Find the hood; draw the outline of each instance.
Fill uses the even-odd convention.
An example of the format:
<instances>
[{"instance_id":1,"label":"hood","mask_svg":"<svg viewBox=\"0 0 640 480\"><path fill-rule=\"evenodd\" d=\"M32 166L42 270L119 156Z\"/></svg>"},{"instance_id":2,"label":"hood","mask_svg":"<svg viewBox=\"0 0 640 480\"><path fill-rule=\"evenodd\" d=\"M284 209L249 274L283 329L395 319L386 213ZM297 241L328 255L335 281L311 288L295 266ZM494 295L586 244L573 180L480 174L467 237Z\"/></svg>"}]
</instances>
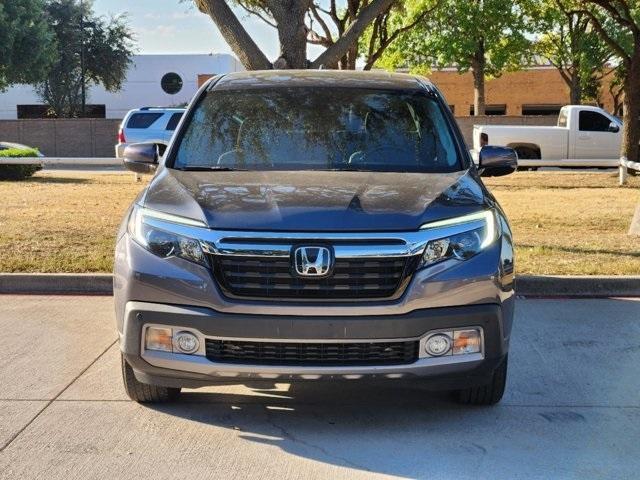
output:
<instances>
[{"instance_id":1,"label":"hood","mask_svg":"<svg viewBox=\"0 0 640 480\"><path fill-rule=\"evenodd\" d=\"M485 200L484 190L476 178L467 171L443 174L407 173L294 171L185 172L164 168L151 183L145 197L145 206L168 213L203 220L212 228L224 230L302 231L406 231L415 230L425 223L477 211L484 206Z\"/></svg>"}]
</instances>

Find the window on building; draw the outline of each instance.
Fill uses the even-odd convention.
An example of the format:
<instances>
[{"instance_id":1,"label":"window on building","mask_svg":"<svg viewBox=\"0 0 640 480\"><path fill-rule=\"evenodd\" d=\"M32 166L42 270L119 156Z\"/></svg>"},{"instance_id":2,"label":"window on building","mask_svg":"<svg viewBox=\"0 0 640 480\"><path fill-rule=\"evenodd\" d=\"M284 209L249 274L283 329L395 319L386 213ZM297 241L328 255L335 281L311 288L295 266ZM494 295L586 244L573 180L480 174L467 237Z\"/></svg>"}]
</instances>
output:
<instances>
[{"instance_id":1,"label":"window on building","mask_svg":"<svg viewBox=\"0 0 640 480\"><path fill-rule=\"evenodd\" d=\"M183 82L182 78L176 72L171 72L164 75L161 80L161 87L166 94L174 95L178 93L182 90L183 86Z\"/></svg>"},{"instance_id":2,"label":"window on building","mask_svg":"<svg viewBox=\"0 0 640 480\"><path fill-rule=\"evenodd\" d=\"M562 107L561 105L543 105L545 104L537 105L534 104L530 105L522 105L522 115L548 116L557 116L559 113Z\"/></svg>"},{"instance_id":3,"label":"window on building","mask_svg":"<svg viewBox=\"0 0 640 480\"><path fill-rule=\"evenodd\" d=\"M608 131L610 126L611 122L608 118L601 114L597 112L589 111L581 111L579 114L579 130L581 131L604 132Z\"/></svg>"},{"instance_id":4,"label":"window on building","mask_svg":"<svg viewBox=\"0 0 640 480\"><path fill-rule=\"evenodd\" d=\"M127 128L136 129L144 129L148 128L161 117L163 116L163 113L153 113L136 113L131 116L127 124Z\"/></svg>"},{"instance_id":5,"label":"window on building","mask_svg":"<svg viewBox=\"0 0 640 480\"><path fill-rule=\"evenodd\" d=\"M206 81L215 76L217 75L215 74L198 74L197 79L197 84L198 88L202 87Z\"/></svg>"},{"instance_id":6,"label":"window on building","mask_svg":"<svg viewBox=\"0 0 640 480\"><path fill-rule=\"evenodd\" d=\"M485 110L485 115L494 116L506 115L506 105L486 105ZM470 114L471 116L475 115L475 110L474 105L470 105Z\"/></svg>"},{"instance_id":7,"label":"window on building","mask_svg":"<svg viewBox=\"0 0 640 480\"><path fill-rule=\"evenodd\" d=\"M46 118L50 117L50 109L48 105L17 105L17 119L31 119Z\"/></svg>"},{"instance_id":8,"label":"window on building","mask_svg":"<svg viewBox=\"0 0 640 480\"><path fill-rule=\"evenodd\" d=\"M36 104L31 105L17 105L17 119L32 119L55 118L55 116L48 105ZM106 118L106 105L99 105L89 104L85 106L85 118Z\"/></svg>"},{"instance_id":9,"label":"window on building","mask_svg":"<svg viewBox=\"0 0 640 480\"><path fill-rule=\"evenodd\" d=\"M183 115L182 111L181 113L174 113L169 120L166 127L166 130L170 131L174 131Z\"/></svg>"}]
</instances>

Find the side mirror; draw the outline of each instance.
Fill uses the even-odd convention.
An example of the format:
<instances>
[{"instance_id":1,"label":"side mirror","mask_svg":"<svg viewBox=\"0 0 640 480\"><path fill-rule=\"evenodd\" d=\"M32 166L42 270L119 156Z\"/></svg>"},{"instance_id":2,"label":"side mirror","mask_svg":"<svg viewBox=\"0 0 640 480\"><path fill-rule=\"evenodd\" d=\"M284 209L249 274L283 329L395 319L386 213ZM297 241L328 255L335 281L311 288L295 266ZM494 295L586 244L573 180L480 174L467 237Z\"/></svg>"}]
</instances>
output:
<instances>
[{"instance_id":1,"label":"side mirror","mask_svg":"<svg viewBox=\"0 0 640 480\"><path fill-rule=\"evenodd\" d=\"M124 151L124 165L127 169L136 173L147 174L154 173L158 165L159 154L157 145L152 143L138 143L127 146Z\"/></svg>"},{"instance_id":2,"label":"side mirror","mask_svg":"<svg viewBox=\"0 0 640 480\"><path fill-rule=\"evenodd\" d=\"M608 131L612 133L617 133L621 130L620 129L619 125L614 122L611 122L608 128Z\"/></svg>"},{"instance_id":3,"label":"side mirror","mask_svg":"<svg viewBox=\"0 0 640 480\"><path fill-rule=\"evenodd\" d=\"M485 146L480 150L478 168L480 171L481 176L491 177L508 175L517 170L517 153L511 148L491 146Z\"/></svg>"}]
</instances>

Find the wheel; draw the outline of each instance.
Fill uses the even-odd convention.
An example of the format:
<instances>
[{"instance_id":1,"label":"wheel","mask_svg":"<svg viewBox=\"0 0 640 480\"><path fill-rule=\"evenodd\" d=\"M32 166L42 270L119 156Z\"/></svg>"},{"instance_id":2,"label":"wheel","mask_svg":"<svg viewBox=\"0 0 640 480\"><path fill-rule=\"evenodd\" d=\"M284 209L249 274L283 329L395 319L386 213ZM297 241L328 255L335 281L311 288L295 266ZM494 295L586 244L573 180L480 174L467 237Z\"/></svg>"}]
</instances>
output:
<instances>
[{"instance_id":1,"label":"wheel","mask_svg":"<svg viewBox=\"0 0 640 480\"><path fill-rule=\"evenodd\" d=\"M146 384L142 383L137 380L131 367L121 354L121 362L123 382L127 394L131 400L141 403L163 403L177 400L180 394L180 388L173 388Z\"/></svg>"},{"instance_id":2,"label":"wheel","mask_svg":"<svg viewBox=\"0 0 640 480\"><path fill-rule=\"evenodd\" d=\"M496 369L493 374L492 380L486 385L464 389L456 391L458 402L462 404L473 405L493 405L499 402L502 398L505 390L506 383L508 356L502 362Z\"/></svg>"},{"instance_id":3,"label":"wheel","mask_svg":"<svg viewBox=\"0 0 640 480\"><path fill-rule=\"evenodd\" d=\"M523 147L516 147L515 150L518 156L518 159L540 159L540 155L539 152L531 148ZM538 170L538 167L518 167L518 171L534 171Z\"/></svg>"}]
</instances>

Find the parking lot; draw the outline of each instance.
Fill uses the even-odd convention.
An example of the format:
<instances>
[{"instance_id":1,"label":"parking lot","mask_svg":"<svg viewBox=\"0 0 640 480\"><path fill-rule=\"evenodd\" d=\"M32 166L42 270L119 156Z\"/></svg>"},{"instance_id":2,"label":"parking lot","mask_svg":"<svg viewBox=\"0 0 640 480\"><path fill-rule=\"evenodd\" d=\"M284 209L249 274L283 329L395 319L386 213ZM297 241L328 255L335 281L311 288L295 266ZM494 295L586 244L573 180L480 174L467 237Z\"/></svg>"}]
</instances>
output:
<instances>
[{"instance_id":1,"label":"parking lot","mask_svg":"<svg viewBox=\"0 0 640 480\"><path fill-rule=\"evenodd\" d=\"M142 406L129 401L122 390L111 297L76 297L0 296L0 341L0 479L58 478L370 478L386 476L434 478L637 478L640 462L640 299L519 300L512 344L508 391L502 403L494 408L463 408L451 402L446 394L425 392L417 385L410 387L325 383L227 386L188 392L177 405Z\"/></svg>"}]
</instances>

